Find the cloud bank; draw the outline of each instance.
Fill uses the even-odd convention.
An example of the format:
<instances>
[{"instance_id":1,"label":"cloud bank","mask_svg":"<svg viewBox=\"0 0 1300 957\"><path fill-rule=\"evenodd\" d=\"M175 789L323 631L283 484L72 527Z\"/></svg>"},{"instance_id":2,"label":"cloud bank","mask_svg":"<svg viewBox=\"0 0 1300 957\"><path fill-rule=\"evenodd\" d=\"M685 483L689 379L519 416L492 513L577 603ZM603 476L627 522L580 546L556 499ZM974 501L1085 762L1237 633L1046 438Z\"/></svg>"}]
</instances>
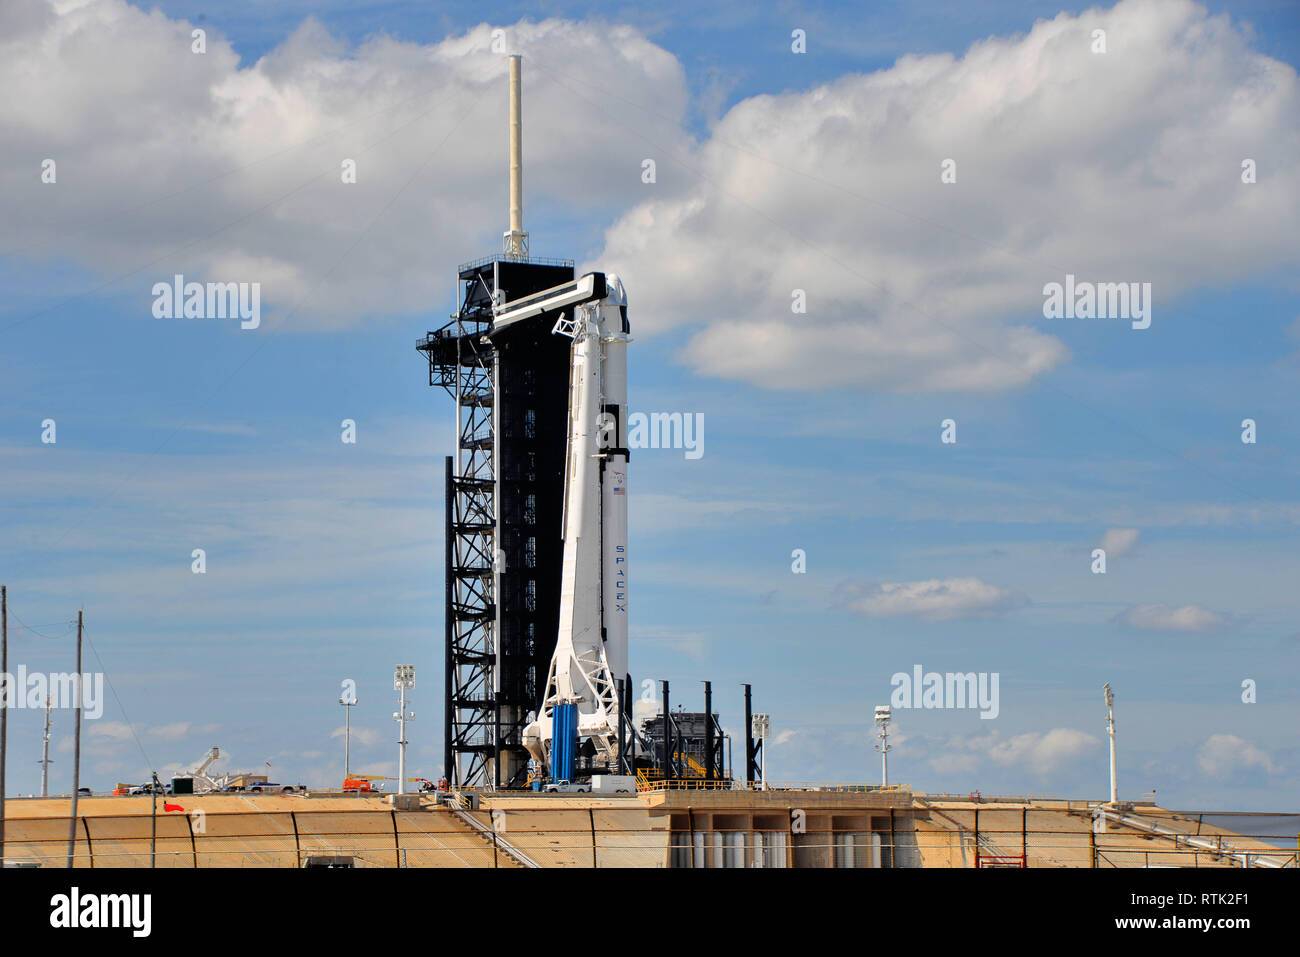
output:
<instances>
[{"instance_id":1,"label":"cloud bank","mask_svg":"<svg viewBox=\"0 0 1300 957\"><path fill-rule=\"evenodd\" d=\"M682 328L681 361L699 373L782 389L852 386L907 391L994 391L1026 385L1067 360L1063 336L1096 327L1042 319L1042 286L1072 272L1085 281L1152 282L1155 324L1176 320L1169 304L1201 284L1237 281L1293 260L1300 236L1295 216L1300 178L1300 88L1293 68L1255 52L1242 29L1186 0L1131 1L1036 23L1027 34L981 40L962 55L905 56L887 70L844 76L814 89L752 96L734 105L699 143L686 129L689 95L681 62L635 29L596 21L550 20L506 26L508 51L525 54L526 220L538 255L572 253L547 245L560 221L602 252L591 262L625 277L640 335ZM192 53L191 24L114 0L87 3L11 0L0 7L0 84L22 93L0 100L0 134L13 161L0 170L0 252L23 261L71 260L138 301L147 320L151 284L179 272L194 281L261 281L264 309L293 312L291 329L337 328L422 312L449 293L449 265L498 248L506 217L505 56L493 50L489 23L426 46L379 35L351 48L310 18L277 48L248 66L209 23L206 54ZM40 182L42 160L57 161L57 183ZM345 159L357 162L356 184L340 181ZM656 182L641 182L643 160L657 161ZM1092 53L1094 29L1106 30L1107 52ZM1243 160L1256 163L1257 183L1241 182ZM807 313L790 311L795 289L807 295ZM941 182L945 160L954 161L955 182Z\"/></svg>"},{"instance_id":2,"label":"cloud bank","mask_svg":"<svg viewBox=\"0 0 1300 957\"><path fill-rule=\"evenodd\" d=\"M748 98L729 111L695 152L675 158L690 185L667 197L657 191L610 228L601 260L617 268L653 329L704 322L681 353L686 364L703 373L786 390L862 386L901 391L993 391L1025 385L1067 359L1061 334L1101 333L1100 320L1043 320L1043 286L1071 274L1093 282L1151 282L1154 323L1175 321L1171 303L1199 284L1225 282L1294 260L1300 227L1294 217L1300 169L1300 87L1292 67L1256 53L1236 26L1190 2L1144 0L1038 22L1026 35L982 40L962 55L906 56L886 71L847 75L817 89ZM671 131L661 123L640 134L663 167L674 155L650 141ZM1243 184L1241 164L1248 157L1263 171L1253 185ZM792 313L793 290L806 291L807 314ZM1107 31L1107 52L1092 53L1094 29ZM943 161L955 161L955 183L940 182Z\"/></svg>"}]
</instances>

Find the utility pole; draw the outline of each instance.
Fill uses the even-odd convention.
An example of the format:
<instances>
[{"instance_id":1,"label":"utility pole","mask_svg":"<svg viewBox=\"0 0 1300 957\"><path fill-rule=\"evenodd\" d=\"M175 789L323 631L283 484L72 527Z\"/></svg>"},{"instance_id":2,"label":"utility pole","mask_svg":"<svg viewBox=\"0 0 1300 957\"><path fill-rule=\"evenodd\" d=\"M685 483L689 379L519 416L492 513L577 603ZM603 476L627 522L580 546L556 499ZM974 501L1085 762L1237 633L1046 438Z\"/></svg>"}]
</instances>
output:
<instances>
[{"instance_id":1,"label":"utility pole","mask_svg":"<svg viewBox=\"0 0 1300 957\"><path fill-rule=\"evenodd\" d=\"M0 584L0 681L4 681L4 696L0 703L0 868L2 868L5 856L5 810L7 747L7 723L9 706L15 692L11 685L11 679L8 672L7 615L7 587Z\"/></svg>"},{"instance_id":2,"label":"utility pole","mask_svg":"<svg viewBox=\"0 0 1300 957\"><path fill-rule=\"evenodd\" d=\"M150 868L156 868L156 842L157 820L156 813L157 797L161 784L155 770L152 774L152 786L151 791L152 795L151 816L151 859Z\"/></svg>"},{"instance_id":3,"label":"utility pole","mask_svg":"<svg viewBox=\"0 0 1300 957\"><path fill-rule=\"evenodd\" d=\"M1115 741L1115 730L1113 712L1113 703L1114 697L1110 684L1106 683L1104 687L1105 700L1107 708L1107 728L1109 740L1110 762L1110 805L1118 805L1117 786L1117 763Z\"/></svg>"},{"instance_id":4,"label":"utility pole","mask_svg":"<svg viewBox=\"0 0 1300 957\"><path fill-rule=\"evenodd\" d=\"M48 783L49 765L53 763L49 756L51 717L51 696L47 691L47 698L45 708L45 717L43 741L43 755L40 762L42 766L41 787L42 797L48 797Z\"/></svg>"},{"instance_id":5,"label":"utility pole","mask_svg":"<svg viewBox=\"0 0 1300 957\"><path fill-rule=\"evenodd\" d=\"M77 623L76 666L74 685L76 691L74 737L74 770L67 858L67 866L70 870L74 864L79 786L83 694L82 689L82 667L83 611L79 609Z\"/></svg>"}]
</instances>

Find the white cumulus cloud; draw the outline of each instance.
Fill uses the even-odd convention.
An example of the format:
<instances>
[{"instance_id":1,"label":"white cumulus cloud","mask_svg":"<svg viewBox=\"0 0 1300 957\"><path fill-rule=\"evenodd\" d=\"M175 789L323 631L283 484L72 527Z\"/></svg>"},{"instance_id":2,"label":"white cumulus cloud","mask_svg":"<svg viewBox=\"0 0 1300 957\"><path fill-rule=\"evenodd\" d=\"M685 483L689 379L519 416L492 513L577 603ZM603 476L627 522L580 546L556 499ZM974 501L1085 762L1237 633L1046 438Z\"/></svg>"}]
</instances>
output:
<instances>
[{"instance_id":1,"label":"white cumulus cloud","mask_svg":"<svg viewBox=\"0 0 1300 957\"><path fill-rule=\"evenodd\" d=\"M849 609L870 617L913 616L932 621L974 617L988 617L1004 613L1027 603L1027 598L1015 591L986 583L976 577L894 583L846 583L839 589Z\"/></svg>"},{"instance_id":2,"label":"white cumulus cloud","mask_svg":"<svg viewBox=\"0 0 1300 957\"><path fill-rule=\"evenodd\" d=\"M500 249L502 230L508 225L507 58L491 51L493 25L484 23L432 45L406 42L381 34L351 48L311 17L264 57L246 66L213 22L207 22L207 53L191 53L191 24L117 0L78 4L33 0L4 0L0 10L0 119L6 162L0 166L0 253L34 262L74 260L138 303L142 320L152 321L152 285L182 272L189 281L260 282L263 310L294 307L294 327L321 328L426 311L450 292L455 264ZM629 26L552 19L505 26L510 50L525 55L525 212L553 205L575 219L594 215L593 232L641 196L644 148L603 128L603 112L578 109L564 83L601 89L602 95L653 102L675 127L661 138L667 148L688 148L686 74L675 57ZM573 255L554 246L541 222L531 224L533 253L544 256ZM40 181L45 158L55 161L55 183ZM343 162L356 161L356 183L343 182Z\"/></svg>"},{"instance_id":3,"label":"white cumulus cloud","mask_svg":"<svg viewBox=\"0 0 1300 957\"><path fill-rule=\"evenodd\" d=\"M1238 772L1257 768L1269 773L1274 772L1274 764L1269 755L1258 747L1235 735L1222 733L1209 736L1198 752L1197 762L1202 772L1216 779L1225 779Z\"/></svg>"},{"instance_id":4,"label":"white cumulus cloud","mask_svg":"<svg viewBox=\"0 0 1300 957\"><path fill-rule=\"evenodd\" d=\"M380 732L374 729L352 726L350 732L352 744L366 747L372 747L380 742ZM346 725L335 728L330 734L330 738L343 738L348 734Z\"/></svg>"},{"instance_id":5,"label":"white cumulus cloud","mask_svg":"<svg viewBox=\"0 0 1300 957\"><path fill-rule=\"evenodd\" d=\"M1137 529L1129 528L1113 528L1107 530L1102 537L1100 547L1105 551L1108 558L1119 557L1131 551L1138 541L1140 533Z\"/></svg>"},{"instance_id":6,"label":"white cumulus cloud","mask_svg":"<svg viewBox=\"0 0 1300 957\"><path fill-rule=\"evenodd\" d=\"M1290 262L1300 239L1300 220L1290 214L1300 200L1300 88L1294 68L1255 52L1246 33L1188 0L1128 0L1112 8L1038 21L1027 34L983 40L961 55L906 56L875 74L849 74L814 89L751 97L735 105L693 152L657 151L661 184L608 230L601 262L624 277L643 333L685 324L697 327L680 355L688 365L707 374L788 390L854 385L903 391L999 390L1029 383L1066 359L1061 330L1081 335L1092 320L1043 320L1043 287L1070 274L1092 282L1151 282L1154 324L1176 321L1170 304L1199 285L1230 281ZM631 136L666 137L673 127L636 113ZM1252 186L1240 182L1243 156L1272 171ZM1092 30L1107 32L1107 53L1091 53ZM807 293L807 314L792 313L792 296L799 288ZM956 182L941 183L941 163L955 162Z\"/></svg>"},{"instance_id":7,"label":"white cumulus cloud","mask_svg":"<svg viewBox=\"0 0 1300 957\"><path fill-rule=\"evenodd\" d=\"M124 722L108 721L97 721L93 723L88 723L87 734L93 737L103 738L115 742L126 742L132 740L133 736L131 727Z\"/></svg>"},{"instance_id":8,"label":"white cumulus cloud","mask_svg":"<svg viewBox=\"0 0 1300 957\"><path fill-rule=\"evenodd\" d=\"M169 724L154 726L147 729L147 734L152 737L159 738L166 741L176 741L186 736L189 732L191 726L190 722L175 722Z\"/></svg>"},{"instance_id":9,"label":"white cumulus cloud","mask_svg":"<svg viewBox=\"0 0 1300 957\"><path fill-rule=\"evenodd\" d=\"M1191 604L1176 608L1163 604L1145 604L1132 607L1117 615L1116 622L1141 630L1165 632L1205 633L1227 630L1233 625L1233 618L1229 615Z\"/></svg>"},{"instance_id":10,"label":"white cumulus cloud","mask_svg":"<svg viewBox=\"0 0 1300 957\"><path fill-rule=\"evenodd\" d=\"M1099 745L1100 741L1097 737L1078 730L1066 728L1057 728L1044 733L1033 732L1016 735L1006 740L997 742L990 748L989 755L995 762L1004 765L1024 765L1041 772L1054 770L1069 760L1081 756Z\"/></svg>"},{"instance_id":11,"label":"white cumulus cloud","mask_svg":"<svg viewBox=\"0 0 1300 957\"><path fill-rule=\"evenodd\" d=\"M527 211L555 206L592 239L607 225L603 251L591 264L623 274L641 335L686 325L685 362L702 373L779 388L866 386L899 390L997 390L1026 384L1066 360L1059 324L1041 318L1042 287L1072 272L1082 280L1152 282L1155 322L1172 321L1168 304L1199 286L1272 271L1300 241L1300 221L1290 215L1300 189L1300 90L1294 69L1257 52L1243 29L1187 0L1127 0L1113 8L1039 21L1027 33L980 41L961 55L908 56L873 74L848 74L814 89L742 99L699 141L685 128L690 106L683 64L636 29L600 21L546 20L505 25L510 48L525 55L526 220L535 254L563 254ZM424 311L447 294L450 265L498 247L506 216L504 57L491 52L491 23L428 45L379 35L351 48L310 18L280 45L249 65L210 24L205 55L190 52L192 24L116 0L87 3L12 0L0 5L0 85L19 94L0 99L0 135L9 155L37 158L0 167L0 253L23 261L75 261L140 303L141 320L150 320L151 285L180 272L193 281L259 281L270 328L292 307L291 328L338 326ZM1241 158L1256 160L1258 183L1240 183ZM40 182L40 159L57 161L57 184ZM1091 53L1091 31L1107 30L1108 52ZM808 313L791 314L792 290L807 292ZM640 181L645 157L659 164L655 184ZM342 160L356 160L357 183L341 182ZM939 181L944 160L956 162L956 183Z\"/></svg>"},{"instance_id":12,"label":"white cumulus cloud","mask_svg":"<svg viewBox=\"0 0 1300 957\"><path fill-rule=\"evenodd\" d=\"M938 748L938 753L928 761L935 770L947 773L972 773L986 761L1006 767L1024 767L1040 774L1050 773L1097 748L1101 743L1098 737L1075 729L1055 728L1045 732L1026 732L1005 738L996 731L986 735L953 737Z\"/></svg>"}]
</instances>

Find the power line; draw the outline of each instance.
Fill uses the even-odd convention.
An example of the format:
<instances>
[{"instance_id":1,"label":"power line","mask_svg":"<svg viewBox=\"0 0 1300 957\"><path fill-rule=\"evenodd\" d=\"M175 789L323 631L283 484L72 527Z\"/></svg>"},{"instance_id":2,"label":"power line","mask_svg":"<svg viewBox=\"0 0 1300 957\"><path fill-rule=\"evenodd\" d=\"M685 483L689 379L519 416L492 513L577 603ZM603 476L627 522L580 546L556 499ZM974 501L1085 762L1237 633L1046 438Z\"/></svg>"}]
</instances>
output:
<instances>
[{"instance_id":1,"label":"power line","mask_svg":"<svg viewBox=\"0 0 1300 957\"><path fill-rule=\"evenodd\" d=\"M75 629L76 625L75 621L62 621L40 626L41 627L51 627L55 625L64 625L68 626L69 630L57 635L51 635L43 633L36 628L28 625L20 619L17 615L10 611L9 616L15 620L25 631L42 638L56 640L68 637Z\"/></svg>"},{"instance_id":2,"label":"power line","mask_svg":"<svg viewBox=\"0 0 1300 957\"><path fill-rule=\"evenodd\" d=\"M141 741L133 723L128 716L99 653L93 642L85 633L83 625L83 637L93 653L100 668L100 673L104 675L104 679L117 703L119 710L145 760L147 766L151 769L155 767Z\"/></svg>"}]
</instances>

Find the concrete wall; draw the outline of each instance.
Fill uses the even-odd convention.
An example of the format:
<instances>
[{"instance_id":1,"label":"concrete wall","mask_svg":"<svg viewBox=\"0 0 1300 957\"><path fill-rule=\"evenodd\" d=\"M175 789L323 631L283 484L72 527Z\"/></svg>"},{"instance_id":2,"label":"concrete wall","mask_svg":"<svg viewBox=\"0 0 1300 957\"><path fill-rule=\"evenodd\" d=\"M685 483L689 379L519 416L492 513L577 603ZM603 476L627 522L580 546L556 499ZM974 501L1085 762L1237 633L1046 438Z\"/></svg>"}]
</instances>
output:
<instances>
[{"instance_id":1,"label":"concrete wall","mask_svg":"<svg viewBox=\"0 0 1300 957\"><path fill-rule=\"evenodd\" d=\"M156 820L151 814L150 798L92 798L79 801L75 867L150 867L151 831L156 821L156 865L160 867L300 867L313 855L352 857L357 867L471 867L514 866L509 860L498 861L491 844L446 810L395 811L379 798L313 800L280 796L201 795L170 797L167 803L185 810L165 812L160 798ZM68 799L10 802L6 832L8 860L38 861L43 866L65 867L68 841Z\"/></svg>"},{"instance_id":2,"label":"concrete wall","mask_svg":"<svg viewBox=\"0 0 1300 957\"><path fill-rule=\"evenodd\" d=\"M358 867L519 867L511 847L544 867L975 867L977 845L980 854L1026 855L1029 867L1233 866L1232 859L1119 825L1095 833L1088 802L1041 801L1018 804L916 799L907 793L760 792L670 792L626 796L482 795L472 815L483 832L426 796L418 810L396 810L382 798L367 796L310 798L286 795L187 795L158 800L156 822L150 797L88 798L79 802L74 863L77 867L149 867L151 827L157 827L156 860L159 867L300 867L312 856L351 857ZM70 800L9 799L6 858L62 868L67 860ZM1220 834L1231 848L1257 850L1279 858L1290 852L1151 806L1130 812L1145 820L1202 837Z\"/></svg>"}]
</instances>

